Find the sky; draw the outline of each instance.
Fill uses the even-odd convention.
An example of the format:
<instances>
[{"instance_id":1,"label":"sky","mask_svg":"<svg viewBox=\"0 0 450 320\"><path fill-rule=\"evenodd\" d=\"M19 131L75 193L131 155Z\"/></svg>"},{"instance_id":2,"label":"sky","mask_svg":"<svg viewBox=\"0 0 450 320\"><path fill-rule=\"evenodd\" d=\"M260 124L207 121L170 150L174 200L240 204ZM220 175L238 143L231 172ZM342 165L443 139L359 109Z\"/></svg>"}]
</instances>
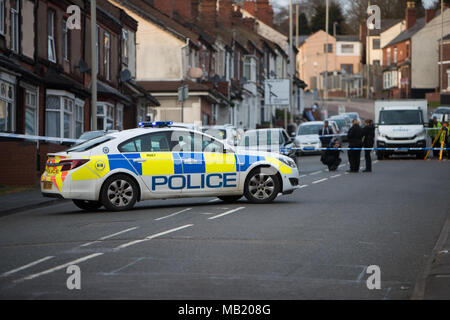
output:
<instances>
[{"instance_id":1,"label":"sky","mask_svg":"<svg viewBox=\"0 0 450 320\"><path fill-rule=\"evenodd\" d=\"M288 6L289 4L289 0L271 0L274 5L274 6L279 7ZM426 8L433 3L433 0L423 0L423 1L425 8ZM342 2L348 1L352 1L350 0L343 0ZM294 5L296 1L297 0L293 0Z\"/></svg>"}]
</instances>

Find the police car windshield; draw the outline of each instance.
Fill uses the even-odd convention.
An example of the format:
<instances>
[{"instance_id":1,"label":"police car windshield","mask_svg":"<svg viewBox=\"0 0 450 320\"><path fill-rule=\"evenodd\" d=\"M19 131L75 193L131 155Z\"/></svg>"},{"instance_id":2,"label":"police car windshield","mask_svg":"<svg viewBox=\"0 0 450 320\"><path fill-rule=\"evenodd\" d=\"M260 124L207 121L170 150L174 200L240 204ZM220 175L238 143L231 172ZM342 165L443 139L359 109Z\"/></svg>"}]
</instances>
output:
<instances>
[{"instance_id":1,"label":"police car windshield","mask_svg":"<svg viewBox=\"0 0 450 320\"><path fill-rule=\"evenodd\" d=\"M321 128L322 130L322 126L320 125L303 125L305 126L300 126L298 130L298 135L312 135L316 134L316 136Z\"/></svg>"},{"instance_id":2,"label":"police car windshield","mask_svg":"<svg viewBox=\"0 0 450 320\"><path fill-rule=\"evenodd\" d=\"M419 125L423 124L422 112L418 110L387 110L385 111L381 111L380 116L380 124L383 125Z\"/></svg>"},{"instance_id":3,"label":"police car windshield","mask_svg":"<svg viewBox=\"0 0 450 320\"><path fill-rule=\"evenodd\" d=\"M107 136L104 136L92 139L73 147L67 150L66 152L82 152L87 151L104 143L112 140L115 139L114 137L105 135Z\"/></svg>"},{"instance_id":4,"label":"police car windshield","mask_svg":"<svg viewBox=\"0 0 450 320\"><path fill-rule=\"evenodd\" d=\"M249 131L245 133L244 138L240 141L239 145L248 147L249 146L266 146L271 145L276 146L282 144L283 139L282 136L282 132L278 130L257 130L253 131Z\"/></svg>"},{"instance_id":5,"label":"police car windshield","mask_svg":"<svg viewBox=\"0 0 450 320\"><path fill-rule=\"evenodd\" d=\"M214 137L217 139L222 140L227 138L227 134L226 130L222 129L212 128L203 128L202 131L204 133Z\"/></svg>"}]
</instances>

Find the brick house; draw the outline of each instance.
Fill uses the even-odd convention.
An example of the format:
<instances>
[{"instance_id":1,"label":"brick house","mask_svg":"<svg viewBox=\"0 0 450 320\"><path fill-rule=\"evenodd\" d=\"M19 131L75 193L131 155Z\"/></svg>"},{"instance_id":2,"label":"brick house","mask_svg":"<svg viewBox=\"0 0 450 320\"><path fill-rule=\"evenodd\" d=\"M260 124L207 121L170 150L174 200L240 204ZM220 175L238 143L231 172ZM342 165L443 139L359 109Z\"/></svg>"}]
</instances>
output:
<instances>
[{"instance_id":1,"label":"brick house","mask_svg":"<svg viewBox=\"0 0 450 320\"><path fill-rule=\"evenodd\" d=\"M442 93L440 99L441 105L450 105L450 34L448 34L443 37L443 52L442 61L439 57L438 67L439 65L439 78L442 77L440 80L442 81ZM443 71L441 76L440 67L442 63L443 67ZM438 41L439 47L441 44L441 40Z\"/></svg>"}]
</instances>

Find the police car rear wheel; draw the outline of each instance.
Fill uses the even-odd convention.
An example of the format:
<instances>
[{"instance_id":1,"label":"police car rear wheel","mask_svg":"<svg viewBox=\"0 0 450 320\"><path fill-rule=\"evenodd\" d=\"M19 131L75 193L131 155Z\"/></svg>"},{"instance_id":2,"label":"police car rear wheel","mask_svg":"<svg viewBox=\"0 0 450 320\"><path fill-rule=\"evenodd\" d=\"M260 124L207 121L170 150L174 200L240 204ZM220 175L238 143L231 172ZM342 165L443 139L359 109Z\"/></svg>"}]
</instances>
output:
<instances>
[{"instance_id":1,"label":"police car rear wheel","mask_svg":"<svg viewBox=\"0 0 450 320\"><path fill-rule=\"evenodd\" d=\"M73 203L79 208L86 211L95 211L102 207L102 203L98 201L94 201L78 200L73 200Z\"/></svg>"},{"instance_id":2,"label":"police car rear wheel","mask_svg":"<svg viewBox=\"0 0 450 320\"><path fill-rule=\"evenodd\" d=\"M273 201L277 196L281 189L279 180L277 176L266 173L262 169L257 169L250 174L246 181L245 188L245 195L247 199L251 202L256 203L268 203Z\"/></svg>"},{"instance_id":3,"label":"police car rear wheel","mask_svg":"<svg viewBox=\"0 0 450 320\"><path fill-rule=\"evenodd\" d=\"M227 203L232 203L236 202L242 198L242 194L241 196L223 196L217 197L221 200Z\"/></svg>"},{"instance_id":4,"label":"police car rear wheel","mask_svg":"<svg viewBox=\"0 0 450 320\"><path fill-rule=\"evenodd\" d=\"M116 175L108 178L103 187L101 196L102 202L107 209L113 211L121 211L128 210L132 208L136 202L137 198L137 187L134 181L129 177L125 175Z\"/></svg>"}]
</instances>

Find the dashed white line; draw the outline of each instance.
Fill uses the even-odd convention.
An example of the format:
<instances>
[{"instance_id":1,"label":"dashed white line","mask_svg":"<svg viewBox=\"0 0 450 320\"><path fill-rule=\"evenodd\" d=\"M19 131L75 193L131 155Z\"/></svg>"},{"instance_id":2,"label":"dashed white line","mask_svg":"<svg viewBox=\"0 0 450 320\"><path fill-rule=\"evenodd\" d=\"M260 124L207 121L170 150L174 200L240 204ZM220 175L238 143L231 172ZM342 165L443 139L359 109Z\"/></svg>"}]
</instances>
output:
<instances>
[{"instance_id":1,"label":"dashed white line","mask_svg":"<svg viewBox=\"0 0 450 320\"><path fill-rule=\"evenodd\" d=\"M316 175L321 173L324 171L316 171L318 172L311 173L310 176Z\"/></svg>"},{"instance_id":2,"label":"dashed white line","mask_svg":"<svg viewBox=\"0 0 450 320\"><path fill-rule=\"evenodd\" d=\"M31 280L41 276L66 268L69 266L78 264L101 255L103 255L103 253L95 253L69 262L65 264L60 265L53 268L48 269L39 273L33 274L15 281L13 281L17 283L22 282L27 280Z\"/></svg>"},{"instance_id":3,"label":"dashed white line","mask_svg":"<svg viewBox=\"0 0 450 320\"><path fill-rule=\"evenodd\" d=\"M190 225L186 225L176 228L172 229L159 233L152 235L149 236L143 239L136 240L128 243L126 243L115 248L113 249L115 250L119 250L136 244L151 240L164 235L178 231L183 229L188 228L193 226L193 224L188 224Z\"/></svg>"},{"instance_id":4,"label":"dashed white line","mask_svg":"<svg viewBox=\"0 0 450 320\"><path fill-rule=\"evenodd\" d=\"M329 178L333 178L331 179L336 178L337 178L343 175L341 174L336 174L338 175L334 175Z\"/></svg>"},{"instance_id":5,"label":"dashed white line","mask_svg":"<svg viewBox=\"0 0 450 320\"><path fill-rule=\"evenodd\" d=\"M316 184L329 180L328 179L328 178L324 178L324 179L317 180L311 183Z\"/></svg>"},{"instance_id":6,"label":"dashed white line","mask_svg":"<svg viewBox=\"0 0 450 320\"><path fill-rule=\"evenodd\" d=\"M117 236L124 233L137 229L139 227L135 227L131 228L109 235L103 237L98 240L86 243L80 246L80 247L84 247L97 243L101 242L104 240L106 240L115 236Z\"/></svg>"},{"instance_id":7,"label":"dashed white line","mask_svg":"<svg viewBox=\"0 0 450 320\"><path fill-rule=\"evenodd\" d=\"M192 208L187 208L182 210L169 215L155 219L155 221L158 221L172 217L187 211L192 210Z\"/></svg>"},{"instance_id":8,"label":"dashed white line","mask_svg":"<svg viewBox=\"0 0 450 320\"><path fill-rule=\"evenodd\" d=\"M308 185L302 185L298 188L301 189L308 187Z\"/></svg>"},{"instance_id":9,"label":"dashed white line","mask_svg":"<svg viewBox=\"0 0 450 320\"><path fill-rule=\"evenodd\" d=\"M208 218L208 220L212 220L228 215L243 209L245 209L245 207L241 207L234 209L218 215Z\"/></svg>"},{"instance_id":10,"label":"dashed white line","mask_svg":"<svg viewBox=\"0 0 450 320\"><path fill-rule=\"evenodd\" d=\"M31 267L48 260L54 257L55 256L48 256L44 258L43 258L20 267L4 273L0 275L0 277L5 277L10 276L10 275L26 269Z\"/></svg>"},{"instance_id":11,"label":"dashed white line","mask_svg":"<svg viewBox=\"0 0 450 320\"><path fill-rule=\"evenodd\" d=\"M298 178L302 178L307 177L307 175L302 175Z\"/></svg>"}]
</instances>

